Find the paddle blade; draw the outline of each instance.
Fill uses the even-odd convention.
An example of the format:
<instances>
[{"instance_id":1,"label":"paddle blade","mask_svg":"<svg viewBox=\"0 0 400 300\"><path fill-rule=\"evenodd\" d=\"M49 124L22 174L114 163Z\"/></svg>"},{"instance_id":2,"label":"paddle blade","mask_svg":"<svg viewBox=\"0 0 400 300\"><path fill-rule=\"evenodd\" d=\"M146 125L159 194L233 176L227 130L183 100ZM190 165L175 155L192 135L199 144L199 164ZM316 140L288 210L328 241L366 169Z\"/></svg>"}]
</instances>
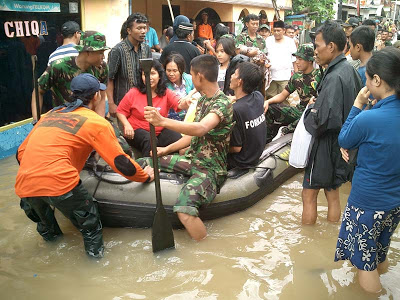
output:
<instances>
[{"instance_id":1,"label":"paddle blade","mask_svg":"<svg viewBox=\"0 0 400 300\"><path fill-rule=\"evenodd\" d=\"M153 253L167 249L175 247L174 238L172 227L171 223L169 219L166 211L163 205L157 205L156 211L154 217L152 229L152 247Z\"/></svg>"}]
</instances>

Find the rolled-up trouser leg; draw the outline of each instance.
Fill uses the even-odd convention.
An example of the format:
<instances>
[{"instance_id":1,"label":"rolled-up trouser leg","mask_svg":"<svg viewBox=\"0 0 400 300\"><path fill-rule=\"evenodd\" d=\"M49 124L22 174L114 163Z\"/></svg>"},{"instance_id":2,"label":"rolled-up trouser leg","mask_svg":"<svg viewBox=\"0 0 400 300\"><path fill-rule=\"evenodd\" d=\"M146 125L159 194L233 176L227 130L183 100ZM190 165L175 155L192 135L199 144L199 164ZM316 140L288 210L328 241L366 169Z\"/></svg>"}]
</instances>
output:
<instances>
[{"instance_id":1,"label":"rolled-up trouser leg","mask_svg":"<svg viewBox=\"0 0 400 300\"><path fill-rule=\"evenodd\" d=\"M37 229L38 233L42 236L44 240L49 241L53 241L57 239L57 237L61 236L62 232L55 218L53 209L50 206L45 200L43 199L47 197L31 197L27 198L22 198L20 202L20 207L24 210L26 214L33 222L37 223Z\"/></svg>"},{"instance_id":2,"label":"rolled-up trouser leg","mask_svg":"<svg viewBox=\"0 0 400 300\"><path fill-rule=\"evenodd\" d=\"M104 252L102 232L102 226L97 206L93 201L93 198L81 184L78 184L73 190L62 197L53 197L54 201L54 206L64 214L82 234L86 252L89 256L96 257L102 257Z\"/></svg>"}]
</instances>

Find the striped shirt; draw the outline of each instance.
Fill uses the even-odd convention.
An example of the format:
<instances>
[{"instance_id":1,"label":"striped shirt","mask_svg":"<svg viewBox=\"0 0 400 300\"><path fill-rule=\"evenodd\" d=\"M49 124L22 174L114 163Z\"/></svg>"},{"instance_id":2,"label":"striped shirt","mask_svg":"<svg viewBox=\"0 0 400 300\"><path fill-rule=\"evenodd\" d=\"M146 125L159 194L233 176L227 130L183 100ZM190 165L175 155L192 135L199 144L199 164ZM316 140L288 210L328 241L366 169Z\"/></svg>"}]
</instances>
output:
<instances>
[{"instance_id":1,"label":"striped shirt","mask_svg":"<svg viewBox=\"0 0 400 300\"><path fill-rule=\"evenodd\" d=\"M152 58L150 47L143 43L139 44L138 52L136 52L133 46L127 38L126 38L111 49L108 57L109 75L108 79L114 80L113 100L117 106L127 92L133 87L137 87L139 82L140 70L139 59L144 58ZM130 61L133 68L133 86L131 86L129 82L128 69L128 59L132 60ZM126 44L128 50L130 54L128 58L123 47L123 43Z\"/></svg>"},{"instance_id":2,"label":"striped shirt","mask_svg":"<svg viewBox=\"0 0 400 300\"><path fill-rule=\"evenodd\" d=\"M50 54L48 62L48 67L54 61L65 57L72 56L78 56L79 52L74 48L76 45L72 43L69 44L60 46L51 54Z\"/></svg>"}]
</instances>

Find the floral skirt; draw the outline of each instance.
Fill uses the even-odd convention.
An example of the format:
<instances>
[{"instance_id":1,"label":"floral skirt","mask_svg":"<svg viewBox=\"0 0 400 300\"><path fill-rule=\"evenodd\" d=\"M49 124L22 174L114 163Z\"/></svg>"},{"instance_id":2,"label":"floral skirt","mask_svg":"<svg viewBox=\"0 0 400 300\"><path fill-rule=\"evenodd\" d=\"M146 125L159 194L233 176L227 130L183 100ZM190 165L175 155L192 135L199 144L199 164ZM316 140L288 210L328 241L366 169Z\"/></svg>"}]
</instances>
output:
<instances>
[{"instance_id":1,"label":"floral skirt","mask_svg":"<svg viewBox=\"0 0 400 300\"><path fill-rule=\"evenodd\" d=\"M335 261L342 260L350 260L353 266L361 270L372 271L376 269L379 263L385 261L390 245L392 235L396 229L400 219L400 207L387 211L366 210L347 204L344 210L341 227L338 238L335 256Z\"/></svg>"}]
</instances>

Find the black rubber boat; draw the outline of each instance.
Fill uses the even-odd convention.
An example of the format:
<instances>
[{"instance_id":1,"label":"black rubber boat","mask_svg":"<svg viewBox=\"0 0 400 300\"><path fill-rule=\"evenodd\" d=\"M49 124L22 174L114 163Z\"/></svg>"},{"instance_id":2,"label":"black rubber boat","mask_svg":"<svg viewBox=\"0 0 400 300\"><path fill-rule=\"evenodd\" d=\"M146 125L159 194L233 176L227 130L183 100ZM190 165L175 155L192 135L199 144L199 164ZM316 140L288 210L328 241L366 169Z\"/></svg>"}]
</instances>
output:
<instances>
[{"instance_id":1,"label":"black rubber boat","mask_svg":"<svg viewBox=\"0 0 400 300\"><path fill-rule=\"evenodd\" d=\"M211 204L200 209L200 216L202 220L209 220L232 214L250 207L270 193L300 170L289 166L288 160L290 151L291 133L267 145L260 159L259 165L255 168L230 172L229 176L216 197ZM105 166L99 164L96 170L83 170L80 175L84 185L97 201L103 225L107 227L132 227L147 228L152 226L156 200L154 183L146 184L131 182L120 175L111 171ZM179 228L183 226L172 209L178 194L186 178L180 175L169 173L161 173L161 186L163 204L169 215L174 228Z\"/></svg>"}]
</instances>

